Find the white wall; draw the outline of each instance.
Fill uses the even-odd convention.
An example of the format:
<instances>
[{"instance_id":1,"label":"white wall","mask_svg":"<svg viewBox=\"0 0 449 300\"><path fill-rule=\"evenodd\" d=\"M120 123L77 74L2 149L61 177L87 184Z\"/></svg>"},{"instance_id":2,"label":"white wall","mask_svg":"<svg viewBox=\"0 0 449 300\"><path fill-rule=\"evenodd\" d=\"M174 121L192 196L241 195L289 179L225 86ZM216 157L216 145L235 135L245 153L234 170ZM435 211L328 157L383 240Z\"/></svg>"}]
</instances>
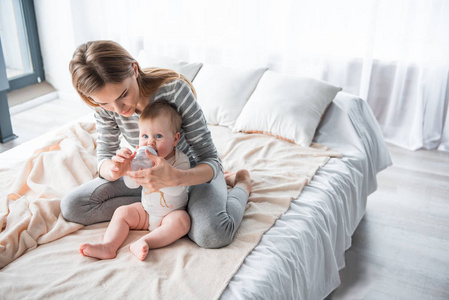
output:
<instances>
[{"instance_id":1,"label":"white wall","mask_svg":"<svg viewBox=\"0 0 449 300\"><path fill-rule=\"evenodd\" d=\"M68 68L69 62L76 47L72 17L71 0L40 0L34 2L40 43L46 80L63 94L65 93L75 95L75 91L72 86L70 74Z\"/></svg>"},{"instance_id":2,"label":"white wall","mask_svg":"<svg viewBox=\"0 0 449 300\"><path fill-rule=\"evenodd\" d=\"M40 42L46 78L61 94L76 96L76 92L73 88L68 67L72 55L77 46L87 41L99 39L111 39L120 43L134 55L142 48L142 38L135 38L135 30L126 25L132 20L138 23L133 17L129 10L138 11L140 7L133 5L137 1L97 0L92 1L84 0L39 0L34 2Z\"/></svg>"},{"instance_id":3,"label":"white wall","mask_svg":"<svg viewBox=\"0 0 449 300\"><path fill-rule=\"evenodd\" d=\"M344 31L336 28L325 38L310 33L296 23L295 19L309 20L311 25L320 23L319 16L297 6L296 0L288 0L280 6L277 1L265 0L230 0L225 2L197 0L187 1L180 0L162 1L139 0L35 0L35 5L46 78L57 89L63 92L73 91L67 67L73 52L78 45L89 40L110 39L117 41L136 57L140 49L144 48L151 51L156 55L165 55L185 60L234 66L269 66L272 70L307 75L324 79L339 85L345 84L343 76L335 76L322 59L324 52L341 60L337 67L347 65L347 54L339 55L345 51L365 51L355 47L355 43L334 43L341 38ZM357 1L352 0L334 6L344 12ZM309 11L321 12L321 5L302 1L302 5L310 6ZM363 18L363 15L347 12L345 18L351 17L354 23ZM359 39L356 34L345 39ZM358 93L357 88L348 92Z\"/></svg>"}]
</instances>

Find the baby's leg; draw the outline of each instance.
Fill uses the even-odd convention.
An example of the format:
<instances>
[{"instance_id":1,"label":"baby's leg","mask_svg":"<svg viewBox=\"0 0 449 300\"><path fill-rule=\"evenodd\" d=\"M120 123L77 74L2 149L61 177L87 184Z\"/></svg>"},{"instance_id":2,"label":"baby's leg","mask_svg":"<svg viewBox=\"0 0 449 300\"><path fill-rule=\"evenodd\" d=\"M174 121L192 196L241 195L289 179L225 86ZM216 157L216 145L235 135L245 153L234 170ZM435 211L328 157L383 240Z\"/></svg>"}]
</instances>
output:
<instances>
[{"instance_id":1,"label":"baby's leg","mask_svg":"<svg viewBox=\"0 0 449 300\"><path fill-rule=\"evenodd\" d=\"M119 247L120 247L127 237L130 229L146 229L148 226L148 216L141 203L135 203L130 205L124 206L117 208L107 229L102 243L94 244L84 244L80 246L79 251L82 255L103 259L109 259L114 258Z\"/></svg>"},{"instance_id":2,"label":"baby's leg","mask_svg":"<svg viewBox=\"0 0 449 300\"><path fill-rule=\"evenodd\" d=\"M175 210L164 217L160 226L130 245L130 251L140 260L144 260L148 253L149 249L154 249L166 246L174 242L188 233L190 229L190 218L186 211L182 210Z\"/></svg>"}]
</instances>

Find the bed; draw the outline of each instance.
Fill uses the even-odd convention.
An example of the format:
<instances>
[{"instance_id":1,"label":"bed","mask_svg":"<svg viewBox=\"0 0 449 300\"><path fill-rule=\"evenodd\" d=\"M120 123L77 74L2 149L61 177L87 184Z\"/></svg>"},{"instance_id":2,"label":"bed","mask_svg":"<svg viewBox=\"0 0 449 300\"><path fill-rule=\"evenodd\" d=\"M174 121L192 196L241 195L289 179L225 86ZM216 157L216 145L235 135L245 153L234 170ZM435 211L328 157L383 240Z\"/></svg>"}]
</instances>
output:
<instances>
[{"instance_id":1,"label":"bed","mask_svg":"<svg viewBox=\"0 0 449 300\"><path fill-rule=\"evenodd\" d=\"M137 262L127 250L127 245L145 232L132 232L114 260L101 261L83 257L77 253L77 245L88 240L100 239L108 223L85 226L65 222L58 214L58 202L62 194L80 182L96 176L90 165L95 163L95 126L91 115L60 130L1 154L2 199L9 197L7 202L3 201L0 243L0 260L9 255L0 272L0 294L2 299L56 299L91 298L132 299L143 296L157 299L323 299L340 284L338 271L345 266L344 253L351 245L351 237L364 214L368 195L377 190L376 174L390 165L391 161L375 117L365 101L320 81L275 74L265 68L254 68L247 72L199 64L173 63L168 67L176 69L192 79L226 171L246 166L253 175L255 189L234 243L222 249L200 249L185 237L169 247L152 251L145 262ZM23 191L24 184L16 179L22 174L30 174L30 167L24 167L24 157L48 169L49 164L62 161L68 168L59 170L59 163L53 173L34 175L36 179L27 181L28 191ZM299 91L304 95L300 111L293 106L278 111L280 92L288 100ZM9 235L13 211L25 197L24 207L26 214L16 213L16 235ZM216 80L230 92L217 94ZM58 173L71 175L66 179L54 178ZM41 228L40 234L29 230L32 226ZM83 167L72 168L67 156L73 158L72 164ZM52 187L51 180L58 180L62 183ZM303 108L319 102L319 107ZM290 130L293 122L299 130ZM22 224L24 214L30 219ZM70 154L62 157L57 151Z\"/></svg>"}]
</instances>

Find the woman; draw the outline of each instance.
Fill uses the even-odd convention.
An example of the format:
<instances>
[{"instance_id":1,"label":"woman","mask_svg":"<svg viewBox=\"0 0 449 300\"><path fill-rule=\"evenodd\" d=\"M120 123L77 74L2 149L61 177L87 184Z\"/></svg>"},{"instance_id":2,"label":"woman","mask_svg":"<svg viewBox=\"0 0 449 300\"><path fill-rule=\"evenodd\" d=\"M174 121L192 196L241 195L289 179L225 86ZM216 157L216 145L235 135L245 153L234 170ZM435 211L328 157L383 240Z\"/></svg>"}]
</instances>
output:
<instances>
[{"instance_id":1,"label":"woman","mask_svg":"<svg viewBox=\"0 0 449 300\"><path fill-rule=\"evenodd\" d=\"M181 185L190 186L188 212L191 218L191 229L188 235L198 246L206 248L217 248L229 245L241 222L251 188L251 180L247 170L240 170L225 176L202 111L195 97L195 91L188 79L174 71L154 68L142 70L136 60L120 45L111 41L92 41L81 45L77 48L70 63L70 70L74 87L85 102L96 110L95 115L97 127L97 150L99 177L78 187L61 200L61 212L66 220L87 225L110 220L117 207L140 201L141 189L130 189L124 184L122 176L127 175L139 184L150 187L155 191L165 187ZM186 170L179 170L172 167L164 159L148 153L154 165L151 169L125 172L127 159L133 154L126 148L119 149L120 143L120 133L134 147L138 145L139 137L138 123L139 115L148 104L158 100L164 100L170 102L182 117L182 125L181 136L177 147L189 157L192 169ZM233 187L228 195L226 183Z\"/></svg>"}]
</instances>

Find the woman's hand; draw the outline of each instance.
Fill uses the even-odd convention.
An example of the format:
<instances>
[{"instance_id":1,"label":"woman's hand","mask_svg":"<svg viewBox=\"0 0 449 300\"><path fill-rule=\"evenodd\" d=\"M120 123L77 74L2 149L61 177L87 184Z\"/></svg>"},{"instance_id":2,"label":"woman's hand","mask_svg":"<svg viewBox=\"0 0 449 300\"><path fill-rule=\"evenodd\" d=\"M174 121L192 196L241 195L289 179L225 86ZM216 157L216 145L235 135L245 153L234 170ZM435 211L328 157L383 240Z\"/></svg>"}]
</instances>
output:
<instances>
[{"instance_id":1,"label":"woman's hand","mask_svg":"<svg viewBox=\"0 0 449 300\"><path fill-rule=\"evenodd\" d=\"M176 169L168 163L167 163L165 159L157 156L146 150L145 152L148 158L150 158L153 163L153 167L137 171L128 171L127 175L137 183L143 186L150 192L155 192L165 187L172 186L176 186L180 175L180 170Z\"/></svg>"},{"instance_id":2,"label":"woman's hand","mask_svg":"<svg viewBox=\"0 0 449 300\"><path fill-rule=\"evenodd\" d=\"M110 161L106 162L102 165L101 170L104 174L103 177L111 181L115 181L124 175L126 175L127 171L131 170L130 166L133 158L135 154L130 149L126 148L122 148L116 151L116 155L112 157Z\"/></svg>"}]
</instances>

